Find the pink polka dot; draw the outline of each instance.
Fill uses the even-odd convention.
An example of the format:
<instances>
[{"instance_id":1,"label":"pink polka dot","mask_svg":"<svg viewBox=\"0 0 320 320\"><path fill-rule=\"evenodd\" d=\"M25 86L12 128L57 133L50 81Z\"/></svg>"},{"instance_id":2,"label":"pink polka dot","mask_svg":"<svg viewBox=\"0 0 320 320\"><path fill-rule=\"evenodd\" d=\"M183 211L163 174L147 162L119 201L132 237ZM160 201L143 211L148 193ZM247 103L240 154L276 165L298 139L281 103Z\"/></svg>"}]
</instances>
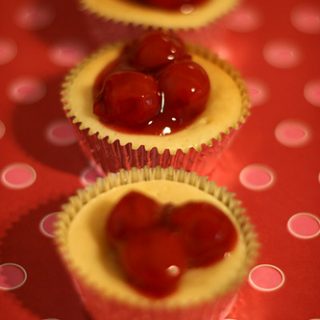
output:
<instances>
[{"instance_id":1,"label":"pink polka dot","mask_svg":"<svg viewBox=\"0 0 320 320\"><path fill-rule=\"evenodd\" d=\"M318 217L310 213L298 213L294 215L288 220L287 226L290 233L294 236L301 239L309 239L314 238L320 235L320 221Z\"/></svg>"},{"instance_id":2,"label":"pink polka dot","mask_svg":"<svg viewBox=\"0 0 320 320\"><path fill-rule=\"evenodd\" d=\"M57 220L57 218L58 212L53 212L53 213L46 215L41 221L39 226L41 233L50 238L54 237L55 223Z\"/></svg>"},{"instance_id":3,"label":"pink polka dot","mask_svg":"<svg viewBox=\"0 0 320 320\"><path fill-rule=\"evenodd\" d=\"M313 6L308 4L302 4L292 10L291 15L291 21L294 27L301 32L313 34L320 33L320 7Z\"/></svg>"},{"instance_id":4,"label":"pink polka dot","mask_svg":"<svg viewBox=\"0 0 320 320\"><path fill-rule=\"evenodd\" d=\"M315 106L320 107L320 79L316 79L318 80L313 80L309 82L305 85L304 92L304 96L306 100L310 103Z\"/></svg>"},{"instance_id":5,"label":"pink polka dot","mask_svg":"<svg viewBox=\"0 0 320 320\"><path fill-rule=\"evenodd\" d=\"M102 177L102 174L100 173L95 169L91 167L90 167L83 170L80 175L80 180L83 186L86 186L95 182L98 177Z\"/></svg>"},{"instance_id":6,"label":"pink polka dot","mask_svg":"<svg viewBox=\"0 0 320 320\"><path fill-rule=\"evenodd\" d=\"M273 42L266 45L263 52L265 60L271 65L278 68L290 68L295 66L299 64L301 57L300 50L296 46L296 45L285 42Z\"/></svg>"},{"instance_id":7,"label":"pink polka dot","mask_svg":"<svg viewBox=\"0 0 320 320\"><path fill-rule=\"evenodd\" d=\"M210 49L217 54L220 58L228 61L232 61L233 59L232 53L230 49L226 46L222 44L215 44L217 43L210 45Z\"/></svg>"},{"instance_id":8,"label":"pink polka dot","mask_svg":"<svg viewBox=\"0 0 320 320\"><path fill-rule=\"evenodd\" d=\"M227 17L225 21L226 25L227 28L237 32L249 32L257 29L262 23L262 18L260 12L253 8L247 7L240 7L233 12Z\"/></svg>"},{"instance_id":9,"label":"pink polka dot","mask_svg":"<svg viewBox=\"0 0 320 320\"><path fill-rule=\"evenodd\" d=\"M242 185L248 189L256 191L265 190L269 188L274 184L275 180L275 175L273 171L269 168L266 166L258 164L251 164L242 169L239 176L240 182Z\"/></svg>"},{"instance_id":10,"label":"pink polka dot","mask_svg":"<svg viewBox=\"0 0 320 320\"><path fill-rule=\"evenodd\" d=\"M253 106L257 106L262 104L265 103L268 98L269 93L265 84L259 80L255 79L247 79L246 81L249 94L252 105Z\"/></svg>"},{"instance_id":11,"label":"pink polka dot","mask_svg":"<svg viewBox=\"0 0 320 320\"><path fill-rule=\"evenodd\" d=\"M8 95L12 101L19 103L27 104L31 104L36 102L40 100L45 96L46 92L46 87L44 83L37 79L29 77L22 77L24 78L19 78L14 81L9 87Z\"/></svg>"},{"instance_id":12,"label":"pink polka dot","mask_svg":"<svg viewBox=\"0 0 320 320\"><path fill-rule=\"evenodd\" d=\"M284 284L285 280L285 276L282 270L277 267L273 265L267 264L261 264L253 268L249 274L249 282L251 286L255 289L259 291L269 292L277 290L281 288Z\"/></svg>"},{"instance_id":13,"label":"pink polka dot","mask_svg":"<svg viewBox=\"0 0 320 320\"><path fill-rule=\"evenodd\" d=\"M30 186L35 182L36 178L36 173L34 169L30 166L26 164L22 163L14 163L4 168L1 174L1 181L3 184L5 186L12 189L21 189L26 188Z\"/></svg>"},{"instance_id":14,"label":"pink polka dot","mask_svg":"<svg viewBox=\"0 0 320 320\"><path fill-rule=\"evenodd\" d=\"M49 142L50 142L55 145L60 146L67 146L72 144L76 142L77 138L74 130L72 126L68 121L64 120L60 120L50 124L46 131L46 136Z\"/></svg>"},{"instance_id":15,"label":"pink polka dot","mask_svg":"<svg viewBox=\"0 0 320 320\"><path fill-rule=\"evenodd\" d=\"M17 49L16 45L12 40L4 39L0 39L0 65L4 65L4 64L8 63L14 59L17 53Z\"/></svg>"},{"instance_id":16,"label":"pink polka dot","mask_svg":"<svg viewBox=\"0 0 320 320\"><path fill-rule=\"evenodd\" d=\"M2 263L4 264L0 264L0 289L5 290L12 290L16 289L20 287L25 283L27 278L27 274L24 268L21 266L17 264L13 263Z\"/></svg>"},{"instance_id":17,"label":"pink polka dot","mask_svg":"<svg viewBox=\"0 0 320 320\"><path fill-rule=\"evenodd\" d=\"M50 49L49 53L49 57L53 63L65 67L71 67L77 64L82 60L83 60L87 53L87 51L84 47L84 46L78 43L70 42L63 43L59 44L58 44Z\"/></svg>"},{"instance_id":18,"label":"pink polka dot","mask_svg":"<svg viewBox=\"0 0 320 320\"><path fill-rule=\"evenodd\" d=\"M311 137L311 130L304 124L297 121L291 120L285 120L278 124L275 130L275 136L278 141L282 144L288 147L300 147L306 145L310 141Z\"/></svg>"},{"instance_id":19,"label":"pink polka dot","mask_svg":"<svg viewBox=\"0 0 320 320\"><path fill-rule=\"evenodd\" d=\"M33 4L31 5L27 5L22 7L18 9L15 15L16 24L20 27L25 29L32 30L42 29L48 26L53 22L55 15L53 9L47 6Z\"/></svg>"},{"instance_id":20,"label":"pink polka dot","mask_svg":"<svg viewBox=\"0 0 320 320\"><path fill-rule=\"evenodd\" d=\"M6 129L4 124L0 119L0 139L4 136Z\"/></svg>"}]
</instances>

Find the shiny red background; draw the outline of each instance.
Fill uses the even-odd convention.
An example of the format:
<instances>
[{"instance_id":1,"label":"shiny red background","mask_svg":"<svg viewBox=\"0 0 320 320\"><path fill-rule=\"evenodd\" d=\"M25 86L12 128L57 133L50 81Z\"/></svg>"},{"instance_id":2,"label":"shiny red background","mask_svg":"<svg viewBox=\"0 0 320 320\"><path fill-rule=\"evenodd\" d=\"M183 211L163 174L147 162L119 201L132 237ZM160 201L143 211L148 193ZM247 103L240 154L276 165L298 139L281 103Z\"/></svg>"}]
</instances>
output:
<instances>
[{"instance_id":1,"label":"shiny red background","mask_svg":"<svg viewBox=\"0 0 320 320\"><path fill-rule=\"evenodd\" d=\"M320 124L320 3L315 0L300 1L296 0L262 1L246 0L230 15L207 28L180 33L186 39L203 45L219 53L237 67L248 82L253 104L251 117L236 136L234 142L221 158L212 179L234 191L243 202L259 233L262 246L258 264L270 264L281 269L285 277L284 286L270 293L257 290L247 282L240 293L236 304L228 318L240 320L279 320L286 319L307 320L320 318L320 281L319 234L310 239L302 239L291 234L286 227L290 217L299 212L306 212L319 217ZM52 144L46 137L47 127L55 121L64 120L59 95L61 82L68 69L84 55L91 52L104 42L127 38L142 31L138 28L96 21L86 13L80 11L76 1L48 0L43 1L15 0L0 2L0 39L11 40L16 44L17 53L11 60L0 65L0 118L6 129L0 141L0 169L2 173L12 163L24 163L33 167L37 175L36 181L30 187L18 190L9 188L0 182L0 265L11 261L25 267L28 275L26 283L20 288L10 291L0 290L0 319L45 319L50 318L83 320L87 317L73 288L55 253L52 240L39 232L39 223L44 216L59 209L60 205L78 188L82 187L80 176L82 171L90 165L75 142L62 145ZM32 103L18 102L10 96L10 87L19 77L32 77L44 83L46 90L44 96ZM270 170L274 175L274 184L263 190L251 189L239 179L243 168L257 163ZM307 131L306 142L288 147L275 133L280 124L293 120ZM29 6L45 8L54 14L41 24L24 23L19 11ZM68 59L54 58L54 48L62 44L71 44L75 51ZM318 84L312 102L306 91L307 85L312 81ZM286 47L281 51L276 44ZM292 143L300 140L297 136Z\"/></svg>"}]
</instances>

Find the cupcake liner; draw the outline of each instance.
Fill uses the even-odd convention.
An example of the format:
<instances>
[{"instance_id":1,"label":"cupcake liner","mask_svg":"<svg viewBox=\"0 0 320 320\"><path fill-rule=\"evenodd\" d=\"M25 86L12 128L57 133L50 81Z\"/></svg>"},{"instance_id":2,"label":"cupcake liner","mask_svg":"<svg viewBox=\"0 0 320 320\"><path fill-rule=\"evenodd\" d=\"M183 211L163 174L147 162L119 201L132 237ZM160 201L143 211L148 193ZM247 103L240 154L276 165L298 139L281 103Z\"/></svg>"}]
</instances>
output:
<instances>
[{"instance_id":1,"label":"cupcake liner","mask_svg":"<svg viewBox=\"0 0 320 320\"><path fill-rule=\"evenodd\" d=\"M88 130L81 130L79 124L74 124L79 138L80 146L87 157L92 160L106 173L113 172L117 172L122 169L129 170L134 167L141 168L148 166L152 168L159 166L163 168L172 167L176 169L184 169L187 171L193 171L203 176L210 176L214 170L219 160L220 154L223 149L227 147L235 133L235 130L230 131L228 135L223 135L220 141L218 141L213 145L203 145L202 149L198 151L192 148L186 153L179 149L175 154L171 154L169 150L160 153L155 146L152 150L147 150L144 146L134 149L131 144L121 145L119 139L110 144L107 138L100 139L97 134L90 136Z\"/></svg>"},{"instance_id":2,"label":"cupcake liner","mask_svg":"<svg viewBox=\"0 0 320 320\"><path fill-rule=\"evenodd\" d=\"M125 25L134 26L138 26L144 28L158 28L168 30L185 30L197 28L205 25L216 20L226 14L238 4L239 0L208 0L203 4L194 8L188 5L183 6L181 10L173 11L141 5L136 1L94 0L80 0L80 5L82 10L88 13L88 18L92 19L93 23L91 26L98 22L96 25L97 28L103 28L103 20L119 22ZM94 18L96 17L100 18L100 21Z\"/></svg>"},{"instance_id":3,"label":"cupcake liner","mask_svg":"<svg viewBox=\"0 0 320 320\"><path fill-rule=\"evenodd\" d=\"M235 84L240 96L242 109L236 123L222 131L217 133L216 137L202 137L203 141L197 141L197 144L180 147L168 145L164 146L159 146L158 142L146 144L132 135L128 136L111 130L101 124L97 117L92 113L92 106L85 105L86 115L79 115L76 104L71 96L71 89L77 79L78 75L96 59L100 59L111 50L119 50L122 44L115 44L106 46L88 58L82 63L71 71L64 81L62 93L62 102L66 114L77 131L81 147L86 155L97 163L102 168L105 173L112 172L116 172L121 169L129 170L133 167L141 168L147 165L151 167L160 166L165 168L170 166L196 172L200 175L205 175L209 176L213 172L222 152L229 144L235 133L246 120L249 113L249 98L244 83L236 70L229 64L207 50L196 46L189 46L188 50L216 66L230 77ZM94 128L92 124L100 126ZM165 138L160 138L164 141Z\"/></svg>"},{"instance_id":4,"label":"cupcake liner","mask_svg":"<svg viewBox=\"0 0 320 320\"><path fill-rule=\"evenodd\" d=\"M243 214L244 210L238 200L224 188L219 187L213 182L209 182L206 178L181 170L176 170L172 168L164 169L158 167L152 169L148 168L138 169L134 168L130 171L122 170L117 174L99 180L85 189L78 191L77 195L73 196L63 208L56 226L56 242L58 250L65 264L76 284L77 289L88 311L95 320L109 319L114 320L125 320L129 319L136 320L161 320L165 319L172 320L205 320L220 319L234 301L236 291L256 259L259 245L256 239L256 234L248 218ZM107 289L102 287L99 282L92 280L88 274L84 273L72 258L68 248L68 230L79 210L87 203L102 193L107 192L118 186L144 181L153 181L155 180L166 180L179 182L193 186L212 196L225 206L234 218L242 236L245 247L245 262L241 267L236 269L235 274L231 276L230 282L223 287L217 295L207 298L203 301L196 296L186 301L184 306L173 306L168 303L153 304L152 299L146 304L140 305L128 298L121 298L108 294L113 288Z\"/></svg>"}]
</instances>

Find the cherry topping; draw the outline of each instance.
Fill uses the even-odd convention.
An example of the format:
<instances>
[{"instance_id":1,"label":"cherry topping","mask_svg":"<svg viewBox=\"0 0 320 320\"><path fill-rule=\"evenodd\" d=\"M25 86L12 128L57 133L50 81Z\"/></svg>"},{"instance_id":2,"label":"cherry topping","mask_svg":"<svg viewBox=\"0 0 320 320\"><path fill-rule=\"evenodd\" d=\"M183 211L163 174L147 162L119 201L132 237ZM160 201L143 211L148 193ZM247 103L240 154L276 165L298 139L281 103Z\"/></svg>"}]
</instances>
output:
<instances>
[{"instance_id":1,"label":"cherry topping","mask_svg":"<svg viewBox=\"0 0 320 320\"><path fill-rule=\"evenodd\" d=\"M166 135L182 129L188 125L205 109L210 91L210 81L205 71L199 64L195 63L187 53L183 42L171 32L153 31L146 34L124 47L119 57L106 66L97 77L93 88L94 112L105 124L116 130L138 134Z\"/></svg>"},{"instance_id":2,"label":"cherry topping","mask_svg":"<svg viewBox=\"0 0 320 320\"><path fill-rule=\"evenodd\" d=\"M129 281L143 292L154 297L161 297L173 292L176 288L179 280L186 268L186 258L184 252L183 246L179 237L175 234L164 228L158 227L137 235L126 242L120 251L120 261Z\"/></svg>"},{"instance_id":3,"label":"cherry topping","mask_svg":"<svg viewBox=\"0 0 320 320\"><path fill-rule=\"evenodd\" d=\"M161 73L159 79L159 84L160 90L164 93L165 101L166 110L181 121L187 120L201 113L205 108L210 92L210 81L204 69L198 64L192 61L185 60L173 63L166 67Z\"/></svg>"},{"instance_id":4,"label":"cherry topping","mask_svg":"<svg viewBox=\"0 0 320 320\"><path fill-rule=\"evenodd\" d=\"M160 205L156 201L137 192L131 192L127 194L115 205L110 214L106 225L108 238L113 244L117 241L122 241L127 239L134 234L138 233L157 224L160 219Z\"/></svg>"},{"instance_id":5,"label":"cherry topping","mask_svg":"<svg viewBox=\"0 0 320 320\"><path fill-rule=\"evenodd\" d=\"M147 33L135 42L133 44L129 50L130 53L129 60L133 66L139 69L146 70L154 70L163 67L167 64L180 59L189 57L186 52L183 42L172 33L166 33L157 31Z\"/></svg>"},{"instance_id":6,"label":"cherry topping","mask_svg":"<svg viewBox=\"0 0 320 320\"><path fill-rule=\"evenodd\" d=\"M171 10L175 10L179 9L184 5L188 5L190 6L199 4L205 1L206 0L145 0L144 2L150 5L161 8Z\"/></svg>"},{"instance_id":7,"label":"cherry topping","mask_svg":"<svg viewBox=\"0 0 320 320\"><path fill-rule=\"evenodd\" d=\"M190 265L194 267L206 266L215 262L223 258L225 254L231 250L235 244L237 236L234 226L227 216L215 207L207 203L201 202L191 202L181 206L172 208L169 218L169 224L174 228L179 231L182 237L189 260Z\"/></svg>"},{"instance_id":8,"label":"cherry topping","mask_svg":"<svg viewBox=\"0 0 320 320\"><path fill-rule=\"evenodd\" d=\"M128 126L136 126L146 124L161 111L161 97L158 88L157 81L152 77L142 73L131 71L120 71L109 75L104 82L100 95L96 100L94 106L94 111L103 121L124 124Z\"/></svg>"},{"instance_id":9,"label":"cherry topping","mask_svg":"<svg viewBox=\"0 0 320 320\"><path fill-rule=\"evenodd\" d=\"M106 223L107 239L114 249L123 272L129 283L146 295L153 297L164 297L175 290L181 277L187 268L207 266L221 259L235 246L237 235L234 225L225 214L215 207L205 202L189 202L181 206L170 204L161 205L156 201L137 192L133 191L125 195L113 208Z\"/></svg>"}]
</instances>

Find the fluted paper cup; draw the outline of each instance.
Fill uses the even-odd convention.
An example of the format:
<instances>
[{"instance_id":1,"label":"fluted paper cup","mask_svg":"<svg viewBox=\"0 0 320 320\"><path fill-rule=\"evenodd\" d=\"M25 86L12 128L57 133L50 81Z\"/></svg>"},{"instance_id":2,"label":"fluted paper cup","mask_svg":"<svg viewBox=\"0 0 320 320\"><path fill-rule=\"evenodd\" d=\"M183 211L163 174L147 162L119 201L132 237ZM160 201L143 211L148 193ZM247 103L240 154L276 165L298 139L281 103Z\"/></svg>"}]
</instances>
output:
<instances>
[{"instance_id":1,"label":"fluted paper cup","mask_svg":"<svg viewBox=\"0 0 320 320\"><path fill-rule=\"evenodd\" d=\"M75 281L77 289L85 306L93 319L98 320L106 319L111 320L208 320L219 319L225 315L234 301L236 292L256 259L258 247L255 232L239 201L224 188L218 187L214 182L210 182L205 178L182 170L164 169L158 167L153 169L147 168L121 171L115 175L111 175L99 180L94 184L79 192L69 200L60 214L56 228L56 241L59 252L66 267ZM150 196L156 197L160 203L177 203L202 198L220 208L232 221L238 233L238 238L236 246L227 257L215 265L203 268L190 269L182 277L177 291L165 298L157 299L147 297L132 288L117 272L117 267L115 268L105 239L104 226L113 203L121 192L128 192L132 190L143 192ZM80 256L73 253L79 247L81 252ZM89 262L91 266L84 265L84 260ZM97 263L95 259L100 259L102 254L101 262Z\"/></svg>"},{"instance_id":2,"label":"fluted paper cup","mask_svg":"<svg viewBox=\"0 0 320 320\"><path fill-rule=\"evenodd\" d=\"M93 98L92 89L96 78L107 63L116 59L123 45L119 44L105 47L94 54L70 72L63 85L62 96L62 101L65 112L78 133L80 144L86 155L93 159L105 172L116 172L121 169L129 170L133 167L141 168L145 166L153 167L158 166L165 168L170 166L196 172L200 175L210 175L213 171L223 150L228 146L234 135L246 120L249 113L249 103L248 94L243 81L237 71L227 63L205 49L192 46L188 47L188 51L192 54L193 60L203 66L207 71L212 87L206 109L187 127L168 135L159 136L142 134L135 134L118 131L102 123L93 111Z\"/></svg>"}]
</instances>

